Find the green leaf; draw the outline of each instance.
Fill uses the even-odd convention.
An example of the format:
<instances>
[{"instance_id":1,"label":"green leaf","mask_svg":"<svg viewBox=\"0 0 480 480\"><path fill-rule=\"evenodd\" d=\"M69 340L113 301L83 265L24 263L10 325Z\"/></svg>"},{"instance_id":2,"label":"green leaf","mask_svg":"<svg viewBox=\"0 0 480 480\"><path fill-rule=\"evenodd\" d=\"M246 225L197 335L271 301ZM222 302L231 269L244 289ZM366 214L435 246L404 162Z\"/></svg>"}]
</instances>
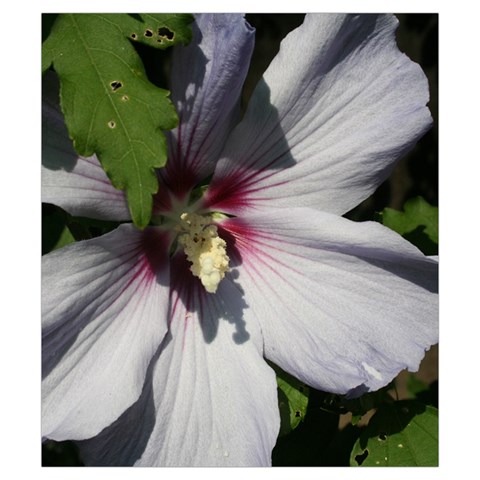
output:
<instances>
[{"instance_id":1,"label":"green leaf","mask_svg":"<svg viewBox=\"0 0 480 480\"><path fill-rule=\"evenodd\" d=\"M125 191L133 221L141 229L150 222L153 199L152 195L158 191L158 183L154 169L164 166L167 158L165 137L162 131L174 128L178 122L178 117L170 100L168 91L158 88L148 81L142 62L128 38L162 48L181 42L189 42L191 35L188 25L194 18L190 15L65 14L58 16L42 48L42 69L46 70L52 64L61 81L60 100L69 134L79 155L86 156L96 154L114 186Z\"/></svg>"},{"instance_id":2,"label":"green leaf","mask_svg":"<svg viewBox=\"0 0 480 480\"><path fill-rule=\"evenodd\" d=\"M164 49L179 43L188 44L191 40L193 34L189 25L194 19L193 15L187 14L131 14L127 16L123 14L110 14L106 16L117 24L121 26L123 34L133 40L151 46L151 47Z\"/></svg>"},{"instance_id":3,"label":"green leaf","mask_svg":"<svg viewBox=\"0 0 480 480\"><path fill-rule=\"evenodd\" d=\"M305 417L308 405L309 393L309 388L297 379L288 374L275 366L277 378L279 405L281 420L281 426L279 436L283 436L289 433L297 427L302 422Z\"/></svg>"},{"instance_id":4,"label":"green leaf","mask_svg":"<svg viewBox=\"0 0 480 480\"><path fill-rule=\"evenodd\" d=\"M421 197L416 197L407 201L404 206L404 211L400 212L390 208L386 208L379 214L381 222L386 226L394 230L415 245L427 255L436 255L438 252L438 207L432 206Z\"/></svg>"},{"instance_id":5,"label":"green leaf","mask_svg":"<svg viewBox=\"0 0 480 480\"><path fill-rule=\"evenodd\" d=\"M88 218L86 217L74 217L55 205L43 203L42 206L42 255L43 255L77 241L86 240L106 234L118 227L121 222L108 221Z\"/></svg>"},{"instance_id":6,"label":"green leaf","mask_svg":"<svg viewBox=\"0 0 480 480\"><path fill-rule=\"evenodd\" d=\"M417 396L420 393L427 391L429 387L426 383L420 380L415 374L411 373L409 373L406 385L408 393L413 397Z\"/></svg>"},{"instance_id":7,"label":"green leaf","mask_svg":"<svg viewBox=\"0 0 480 480\"><path fill-rule=\"evenodd\" d=\"M42 219L42 255L45 254L74 242L75 240L68 226L68 216L63 212L58 210L51 206L51 208L45 207L45 212Z\"/></svg>"},{"instance_id":8,"label":"green leaf","mask_svg":"<svg viewBox=\"0 0 480 480\"><path fill-rule=\"evenodd\" d=\"M357 466L438 466L438 409L412 401L401 401L391 404L387 404L380 407L372 418L369 423L356 442L351 453L350 465Z\"/></svg>"},{"instance_id":9,"label":"green leaf","mask_svg":"<svg viewBox=\"0 0 480 480\"><path fill-rule=\"evenodd\" d=\"M58 241L55 245L53 249L53 250L61 248L71 243L75 243L75 239L67 226L66 225L62 231L62 232Z\"/></svg>"}]
</instances>

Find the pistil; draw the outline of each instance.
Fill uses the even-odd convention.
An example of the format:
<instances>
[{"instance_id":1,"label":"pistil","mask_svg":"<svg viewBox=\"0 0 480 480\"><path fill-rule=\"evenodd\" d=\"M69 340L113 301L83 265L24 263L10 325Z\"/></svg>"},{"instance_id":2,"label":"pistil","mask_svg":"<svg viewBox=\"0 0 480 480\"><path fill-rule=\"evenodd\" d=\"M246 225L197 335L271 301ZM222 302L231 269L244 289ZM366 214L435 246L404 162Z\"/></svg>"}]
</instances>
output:
<instances>
[{"instance_id":1,"label":"pistil","mask_svg":"<svg viewBox=\"0 0 480 480\"><path fill-rule=\"evenodd\" d=\"M215 293L221 280L224 278L225 274L229 269L229 258L226 253L226 242L219 236L217 227L211 223L211 218L193 213L182 213L181 218L180 230L183 232L178 238L178 243L183 246L188 261L192 264L190 269L193 275L199 278L208 293Z\"/></svg>"}]
</instances>

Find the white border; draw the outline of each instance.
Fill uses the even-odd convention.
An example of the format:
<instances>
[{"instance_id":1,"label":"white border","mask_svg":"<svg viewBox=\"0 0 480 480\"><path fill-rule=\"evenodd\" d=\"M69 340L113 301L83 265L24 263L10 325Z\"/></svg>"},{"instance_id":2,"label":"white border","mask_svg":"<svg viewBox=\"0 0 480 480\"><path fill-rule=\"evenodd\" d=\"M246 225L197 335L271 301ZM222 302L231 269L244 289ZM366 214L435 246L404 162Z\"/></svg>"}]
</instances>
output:
<instances>
[{"instance_id":1,"label":"white border","mask_svg":"<svg viewBox=\"0 0 480 480\"><path fill-rule=\"evenodd\" d=\"M3 346L1 350L2 380L1 408L3 421L0 448L5 478L83 478L91 475L97 478L136 478L181 477L188 475L215 477L249 475L282 478L320 476L330 479L350 477L374 479L403 478L407 475L420 478L450 478L457 473L475 468L477 450L474 438L478 387L477 328L480 308L471 301L479 296L476 220L477 214L478 149L473 142L478 136L478 77L475 70L478 59L477 17L472 10L473 2L404 1L295 1L277 10L269 3L247 0L233 4L222 2L177 1L169 5L165 2L158 2L158 11L226 11L299 13L314 11L382 12L439 12L440 16L440 255L441 275L440 290L441 312L440 383L440 468L379 469L308 468L242 469L87 469L41 468L39 397L40 221L40 132L38 127L40 99L40 13L45 12L74 11L157 11L156 2L141 0L130 2L120 0L40 1L10 2L3 6L1 91L3 103L2 168L2 256L3 260L2 305Z\"/></svg>"}]
</instances>

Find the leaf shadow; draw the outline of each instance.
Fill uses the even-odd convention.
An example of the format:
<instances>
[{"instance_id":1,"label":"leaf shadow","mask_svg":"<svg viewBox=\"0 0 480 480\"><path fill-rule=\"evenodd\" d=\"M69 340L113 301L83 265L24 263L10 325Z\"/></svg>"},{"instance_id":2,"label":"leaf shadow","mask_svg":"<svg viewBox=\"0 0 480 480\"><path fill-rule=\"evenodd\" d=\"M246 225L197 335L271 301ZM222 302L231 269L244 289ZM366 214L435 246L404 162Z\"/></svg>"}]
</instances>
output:
<instances>
[{"instance_id":1,"label":"leaf shadow","mask_svg":"<svg viewBox=\"0 0 480 480\"><path fill-rule=\"evenodd\" d=\"M365 427L360 437L360 445L362 449L366 449L369 438L378 438L382 441L386 440L388 436L399 433L405 429L415 416L424 413L426 409L426 405L414 400L403 400L390 403L381 404L371 419L367 427Z\"/></svg>"},{"instance_id":2,"label":"leaf shadow","mask_svg":"<svg viewBox=\"0 0 480 480\"><path fill-rule=\"evenodd\" d=\"M53 170L63 170L70 172L75 168L78 156L74 149L66 127L63 115L60 109L60 83L57 74L50 70L44 73L42 80L42 164L45 168Z\"/></svg>"},{"instance_id":3,"label":"leaf shadow","mask_svg":"<svg viewBox=\"0 0 480 480\"><path fill-rule=\"evenodd\" d=\"M434 242L426 232L427 226L423 225L418 225L415 229L410 231L403 234L403 237L411 243L416 246L426 255L438 255L438 244Z\"/></svg>"}]
</instances>

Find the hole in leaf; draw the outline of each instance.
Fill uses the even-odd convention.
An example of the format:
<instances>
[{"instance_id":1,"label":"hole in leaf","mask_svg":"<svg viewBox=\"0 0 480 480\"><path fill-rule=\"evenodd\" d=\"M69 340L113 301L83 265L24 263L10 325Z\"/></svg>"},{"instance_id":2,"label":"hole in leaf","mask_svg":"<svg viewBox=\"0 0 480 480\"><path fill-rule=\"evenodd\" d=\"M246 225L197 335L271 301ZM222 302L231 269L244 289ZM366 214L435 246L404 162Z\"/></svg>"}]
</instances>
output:
<instances>
[{"instance_id":1,"label":"hole in leaf","mask_svg":"<svg viewBox=\"0 0 480 480\"><path fill-rule=\"evenodd\" d=\"M362 464L368 456L369 454L368 449L366 449L362 454L358 455L355 456L355 461L356 461L358 465L362 465Z\"/></svg>"},{"instance_id":2,"label":"hole in leaf","mask_svg":"<svg viewBox=\"0 0 480 480\"><path fill-rule=\"evenodd\" d=\"M297 418L301 416L301 412L297 410L295 412L295 417L297 417Z\"/></svg>"},{"instance_id":3,"label":"hole in leaf","mask_svg":"<svg viewBox=\"0 0 480 480\"><path fill-rule=\"evenodd\" d=\"M129 36L134 40L136 40L138 37L136 33L133 33Z\"/></svg>"},{"instance_id":4,"label":"hole in leaf","mask_svg":"<svg viewBox=\"0 0 480 480\"><path fill-rule=\"evenodd\" d=\"M380 433L378 437L379 440L384 441L387 439L387 435L384 433Z\"/></svg>"},{"instance_id":5,"label":"hole in leaf","mask_svg":"<svg viewBox=\"0 0 480 480\"><path fill-rule=\"evenodd\" d=\"M116 125L115 121L111 120L112 121L109 121L107 125L108 125L108 127L112 129L116 127Z\"/></svg>"},{"instance_id":6,"label":"hole in leaf","mask_svg":"<svg viewBox=\"0 0 480 480\"><path fill-rule=\"evenodd\" d=\"M169 40L171 40L174 38L174 34L171 30L166 27L160 27L158 30L158 35L164 37L165 37Z\"/></svg>"},{"instance_id":7,"label":"hole in leaf","mask_svg":"<svg viewBox=\"0 0 480 480\"><path fill-rule=\"evenodd\" d=\"M121 88L123 85L121 81L112 81L110 84L111 87L114 92Z\"/></svg>"},{"instance_id":8,"label":"hole in leaf","mask_svg":"<svg viewBox=\"0 0 480 480\"><path fill-rule=\"evenodd\" d=\"M146 29L144 33L144 36L147 37L152 37L153 35L153 31L149 29Z\"/></svg>"}]
</instances>

